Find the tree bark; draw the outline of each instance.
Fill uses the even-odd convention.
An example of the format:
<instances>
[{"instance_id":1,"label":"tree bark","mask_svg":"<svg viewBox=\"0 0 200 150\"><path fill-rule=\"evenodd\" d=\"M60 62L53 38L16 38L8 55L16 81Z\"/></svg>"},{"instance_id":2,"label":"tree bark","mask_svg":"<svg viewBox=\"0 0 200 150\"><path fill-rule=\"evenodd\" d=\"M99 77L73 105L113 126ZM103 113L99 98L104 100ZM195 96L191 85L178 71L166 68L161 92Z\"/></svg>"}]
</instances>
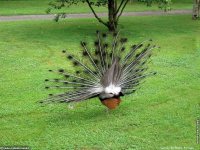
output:
<instances>
[{"instance_id":1,"label":"tree bark","mask_svg":"<svg viewBox=\"0 0 200 150\"><path fill-rule=\"evenodd\" d=\"M193 20L195 20L199 18L200 18L200 0L194 0L193 5L193 12L192 16Z\"/></svg>"},{"instance_id":2,"label":"tree bark","mask_svg":"<svg viewBox=\"0 0 200 150\"><path fill-rule=\"evenodd\" d=\"M108 27L108 24L105 22L100 18L98 16L94 10L90 2L88 1L90 0L86 0L86 1L88 5L95 17L99 22L103 24L107 27Z\"/></svg>"},{"instance_id":3,"label":"tree bark","mask_svg":"<svg viewBox=\"0 0 200 150\"><path fill-rule=\"evenodd\" d=\"M117 27L116 13L117 9L117 0L108 0L108 25L109 31L113 32L116 31Z\"/></svg>"},{"instance_id":4,"label":"tree bark","mask_svg":"<svg viewBox=\"0 0 200 150\"><path fill-rule=\"evenodd\" d=\"M98 21L106 26L109 30L109 31L114 32L117 30L118 23L119 19L122 14L124 10L124 9L129 1L130 0L121 0L120 4L119 5L118 7L117 2L119 0L106 0L108 1L107 6L108 4L108 22L104 22L97 14L93 8L91 2L88 0L86 0L86 1L88 5L95 17Z\"/></svg>"}]
</instances>

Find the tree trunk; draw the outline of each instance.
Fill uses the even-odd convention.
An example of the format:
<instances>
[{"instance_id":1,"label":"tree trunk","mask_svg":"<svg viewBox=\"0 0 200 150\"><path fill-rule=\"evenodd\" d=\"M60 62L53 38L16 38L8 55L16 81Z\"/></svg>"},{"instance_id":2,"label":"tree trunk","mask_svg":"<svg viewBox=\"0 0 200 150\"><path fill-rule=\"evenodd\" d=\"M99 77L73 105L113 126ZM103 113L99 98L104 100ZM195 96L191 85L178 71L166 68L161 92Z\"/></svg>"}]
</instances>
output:
<instances>
[{"instance_id":1,"label":"tree trunk","mask_svg":"<svg viewBox=\"0 0 200 150\"><path fill-rule=\"evenodd\" d=\"M116 11L117 9L117 0L108 0L108 25L109 31L113 32L116 31L117 27Z\"/></svg>"},{"instance_id":2,"label":"tree trunk","mask_svg":"<svg viewBox=\"0 0 200 150\"><path fill-rule=\"evenodd\" d=\"M192 16L193 20L195 20L199 18L200 18L200 0L194 0L193 7L193 12Z\"/></svg>"}]
</instances>

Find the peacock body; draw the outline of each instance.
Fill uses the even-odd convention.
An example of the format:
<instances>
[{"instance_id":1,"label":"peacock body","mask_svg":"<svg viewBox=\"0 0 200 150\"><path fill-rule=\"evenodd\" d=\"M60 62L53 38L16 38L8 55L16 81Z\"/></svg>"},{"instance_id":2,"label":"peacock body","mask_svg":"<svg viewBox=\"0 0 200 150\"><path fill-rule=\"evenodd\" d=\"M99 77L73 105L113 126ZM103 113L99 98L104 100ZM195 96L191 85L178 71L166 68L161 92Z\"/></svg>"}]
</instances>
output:
<instances>
[{"instance_id":1,"label":"peacock body","mask_svg":"<svg viewBox=\"0 0 200 150\"><path fill-rule=\"evenodd\" d=\"M82 60L64 50L62 51L68 60L72 62L76 71L73 73L64 69L52 70L48 71L58 74L59 77L55 79L46 79L45 81L51 85L45 87L48 89L64 89L64 92L60 94L50 94L50 97L40 102L42 103L57 102L67 103L72 102L77 102L89 99L95 97L99 97L100 101L106 106L110 109L116 108L119 104L121 100L120 97L126 94L134 93L138 88L143 79L149 76L155 75L155 72L147 72L148 67L148 63L152 54L152 50L157 46L151 44L151 40L144 41L138 44L132 46L127 51L125 46L127 42L127 38L120 38L119 33L114 33L111 38L111 43L107 34L96 31L97 38L94 42L94 47L90 49L86 42L81 42L82 52Z\"/></svg>"}]
</instances>

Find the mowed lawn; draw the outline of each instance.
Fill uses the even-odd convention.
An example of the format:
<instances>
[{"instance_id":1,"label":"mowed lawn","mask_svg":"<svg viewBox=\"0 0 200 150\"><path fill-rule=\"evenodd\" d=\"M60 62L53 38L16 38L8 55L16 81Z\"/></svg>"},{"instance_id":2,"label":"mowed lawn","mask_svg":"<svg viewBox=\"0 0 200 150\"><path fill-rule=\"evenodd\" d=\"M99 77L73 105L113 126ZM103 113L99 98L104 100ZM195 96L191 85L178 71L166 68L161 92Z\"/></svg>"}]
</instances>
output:
<instances>
[{"instance_id":1,"label":"mowed lawn","mask_svg":"<svg viewBox=\"0 0 200 150\"><path fill-rule=\"evenodd\" d=\"M156 44L160 46L161 50L154 50L154 54L150 66L150 70L157 71L157 75L153 77L146 79L146 81L136 93L124 96L121 105L116 110L106 113L105 108L98 99L93 99L77 104L74 109L69 109L67 104L62 104L42 106L36 102L42 99L46 98L49 92L44 89L45 86L44 79L53 76L46 70L50 69L69 68L70 64L61 52L64 48L74 53L80 53L80 40L84 40L92 42L95 37L95 30L107 31L105 27L97 23L95 19L74 19L64 20L57 23L50 21L33 21L1 22L0 25L0 131L0 146L29 146L34 150L39 150L84 149L89 150L114 149L130 149L151 150L162 149L168 147L183 147L197 149L195 123L197 118L200 117L200 50L200 21L192 21L190 15L183 15L181 16L163 16L141 17L123 17L120 22L121 34L126 35L129 39L129 44L135 44L146 39L152 38Z\"/></svg>"},{"instance_id":2,"label":"mowed lawn","mask_svg":"<svg viewBox=\"0 0 200 150\"><path fill-rule=\"evenodd\" d=\"M49 6L49 2L53 2L53 0L7 0L0 0L0 15L16 15L39 14L46 14L46 11ZM70 7L66 7L62 9L58 10L54 10L50 13L64 12L69 13L91 13L91 11L87 5L86 3L79 3L78 6L74 5L73 5ZM125 9L125 11L131 12L129 11L147 11L154 10L152 11L160 10L157 4L152 5L152 7L146 7L144 3L140 3L136 1L132 1L131 3L130 1ZM173 0L172 9L188 9L192 10L192 8L193 4L191 0ZM107 12L107 7L95 7L94 5L94 9L98 12Z\"/></svg>"}]
</instances>

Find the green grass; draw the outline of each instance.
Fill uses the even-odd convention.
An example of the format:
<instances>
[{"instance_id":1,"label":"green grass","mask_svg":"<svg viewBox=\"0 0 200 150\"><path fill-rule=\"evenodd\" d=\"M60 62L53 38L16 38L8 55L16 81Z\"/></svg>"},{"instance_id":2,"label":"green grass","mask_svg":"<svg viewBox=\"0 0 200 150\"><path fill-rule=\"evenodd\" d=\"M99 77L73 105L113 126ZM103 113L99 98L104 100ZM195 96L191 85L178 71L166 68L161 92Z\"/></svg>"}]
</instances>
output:
<instances>
[{"instance_id":1,"label":"green grass","mask_svg":"<svg viewBox=\"0 0 200 150\"><path fill-rule=\"evenodd\" d=\"M38 14L46 14L46 12L45 12L48 7L48 3L52 0L16 0L0 0L0 15L11 15ZM65 8L59 11L52 11L53 14L57 12L76 13L86 13L91 12L91 11L86 4L79 3L78 6L72 6L68 8ZM136 2L131 2L133 3L129 3L126 8L125 11L138 11L155 10L159 10L159 9L156 4L151 7L146 7L145 4L140 3ZM181 2L177 0L173 0L174 4L172 5L172 9L192 9L192 1L188 0L181 1ZM106 12L108 8L104 7L95 7L95 10L97 10L97 12Z\"/></svg>"},{"instance_id":2,"label":"green grass","mask_svg":"<svg viewBox=\"0 0 200 150\"><path fill-rule=\"evenodd\" d=\"M56 23L52 21L36 21L4 22L0 22L0 84L0 146L23 145L29 146L34 150L39 150L80 149L94 150L107 149L129 149L152 150L160 149L164 147L186 147L196 149L200 148L196 145L195 125L195 121L200 115L200 97L199 93L200 87L200 36L199 38L200 25L200 21L192 21L190 15L185 15L181 16L173 16L133 17L123 17L120 23L121 33L129 38L129 43L136 43L145 39L152 38L156 44L161 46L161 50L155 50L152 60L151 69L158 72L157 76L147 79L140 90L133 94L125 96L119 108L107 114L104 107L97 98L77 104L73 110L69 109L66 104L52 105L42 107L35 102L46 97L48 92L44 88L44 79L51 76L47 70L53 68L68 67L69 63L65 60L61 50L66 48L75 53L79 52L79 40L92 40L95 36L94 31L98 29L105 31L106 29L97 23L95 19L71 19Z\"/></svg>"}]
</instances>

